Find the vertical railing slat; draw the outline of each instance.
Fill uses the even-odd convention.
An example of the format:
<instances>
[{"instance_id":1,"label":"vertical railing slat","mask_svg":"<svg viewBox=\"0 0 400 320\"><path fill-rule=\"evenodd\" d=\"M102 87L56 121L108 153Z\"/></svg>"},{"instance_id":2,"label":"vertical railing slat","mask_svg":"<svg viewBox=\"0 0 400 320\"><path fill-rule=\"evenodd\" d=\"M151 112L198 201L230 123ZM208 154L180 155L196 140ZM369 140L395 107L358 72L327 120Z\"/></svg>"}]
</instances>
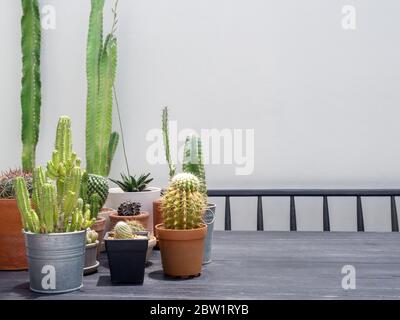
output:
<instances>
[{"instance_id":1,"label":"vertical railing slat","mask_svg":"<svg viewBox=\"0 0 400 320\"><path fill-rule=\"evenodd\" d=\"M290 231L297 231L296 213L295 202L295 200L294 196L290 196Z\"/></svg>"},{"instance_id":2,"label":"vertical railing slat","mask_svg":"<svg viewBox=\"0 0 400 320\"><path fill-rule=\"evenodd\" d=\"M227 196L225 198L225 230L230 231L231 229L231 215L230 202L230 198L231 197Z\"/></svg>"},{"instance_id":3,"label":"vertical railing slat","mask_svg":"<svg viewBox=\"0 0 400 320\"><path fill-rule=\"evenodd\" d=\"M391 196L391 218L392 232L399 232L398 217L397 213L396 200L395 196Z\"/></svg>"},{"instance_id":4,"label":"vertical railing slat","mask_svg":"<svg viewBox=\"0 0 400 320\"><path fill-rule=\"evenodd\" d=\"M263 214L262 197L260 196L258 196L257 205L257 231L264 231Z\"/></svg>"},{"instance_id":5,"label":"vertical railing slat","mask_svg":"<svg viewBox=\"0 0 400 320\"><path fill-rule=\"evenodd\" d=\"M329 213L328 200L327 196L324 196L323 199L323 231L330 231L330 220Z\"/></svg>"},{"instance_id":6,"label":"vertical railing slat","mask_svg":"<svg viewBox=\"0 0 400 320\"><path fill-rule=\"evenodd\" d=\"M363 214L362 203L361 196L357 196L357 231L362 232L364 232L364 221Z\"/></svg>"}]
</instances>

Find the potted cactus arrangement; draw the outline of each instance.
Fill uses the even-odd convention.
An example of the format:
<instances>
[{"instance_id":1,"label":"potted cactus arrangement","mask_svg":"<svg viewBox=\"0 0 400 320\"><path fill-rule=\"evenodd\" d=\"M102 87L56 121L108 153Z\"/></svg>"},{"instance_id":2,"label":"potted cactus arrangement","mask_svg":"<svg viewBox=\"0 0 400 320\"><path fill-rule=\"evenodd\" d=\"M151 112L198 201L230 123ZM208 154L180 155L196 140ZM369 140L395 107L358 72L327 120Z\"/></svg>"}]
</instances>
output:
<instances>
[{"instance_id":1,"label":"potted cactus arrangement","mask_svg":"<svg viewBox=\"0 0 400 320\"><path fill-rule=\"evenodd\" d=\"M197 276L201 274L202 265L204 253L204 244L207 233L207 225L203 223L202 218L204 210L206 206L205 198L201 192L201 184L199 180L195 175L188 173L180 173L173 177L169 186L162 197L162 201L163 223L156 226L164 273L169 276L186 278L187 277Z\"/></svg>"},{"instance_id":2,"label":"potted cactus arrangement","mask_svg":"<svg viewBox=\"0 0 400 320\"><path fill-rule=\"evenodd\" d=\"M26 182L23 177L17 177L15 183L17 201L22 220L27 252L29 267L30 289L35 292L46 293L58 293L74 291L82 287L82 281L84 262L86 231L95 221L91 219L89 205L84 205L83 199L79 198L82 177L84 170L80 168L80 161L72 150L71 123L69 117L61 117L57 127L55 147L51 159L47 164L47 168L38 167L34 170L33 181L32 202L30 197Z\"/></svg>"},{"instance_id":3,"label":"potted cactus arrangement","mask_svg":"<svg viewBox=\"0 0 400 320\"><path fill-rule=\"evenodd\" d=\"M212 242L216 210L216 204L207 202L207 187L206 183L204 162L203 158L202 143L200 138L194 135L187 137L185 141L183 158L182 171L186 173L190 173L194 175L199 179L200 187L200 191L203 195L207 205L203 213L203 222L208 226L207 231L207 235L205 243L204 251L203 263L206 264L211 262ZM169 139L168 114L168 107L164 107L162 115L162 128L165 154L169 169L169 179L171 180L176 173L176 167L172 162L170 154ZM158 224L162 223L163 219L162 210L162 200L159 199L153 202L154 221Z\"/></svg>"},{"instance_id":4,"label":"potted cactus arrangement","mask_svg":"<svg viewBox=\"0 0 400 320\"><path fill-rule=\"evenodd\" d=\"M97 257L98 249L99 245L98 234L95 230L88 229L86 233L86 239L85 258L84 271L84 275L88 275L97 272L97 269L99 265L99 261L97 261Z\"/></svg>"},{"instance_id":5,"label":"potted cactus arrangement","mask_svg":"<svg viewBox=\"0 0 400 320\"><path fill-rule=\"evenodd\" d=\"M127 200L129 201L125 201L119 205L117 212L113 212L109 215L110 221L110 227L112 230L119 221L126 221L124 222L132 221L136 221L143 226L145 230L149 230L149 213L141 210L141 204L138 202L134 202Z\"/></svg>"},{"instance_id":6,"label":"potted cactus arrangement","mask_svg":"<svg viewBox=\"0 0 400 320\"><path fill-rule=\"evenodd\" d=\"M111 278L112 284L142 284L144 279L145 264L148 247L149 233L146 231L133 231L131 226L125 222L121 221L116 224L113 232L106 233L105 242L110 269Z\"/></svg>"}]
</instances>

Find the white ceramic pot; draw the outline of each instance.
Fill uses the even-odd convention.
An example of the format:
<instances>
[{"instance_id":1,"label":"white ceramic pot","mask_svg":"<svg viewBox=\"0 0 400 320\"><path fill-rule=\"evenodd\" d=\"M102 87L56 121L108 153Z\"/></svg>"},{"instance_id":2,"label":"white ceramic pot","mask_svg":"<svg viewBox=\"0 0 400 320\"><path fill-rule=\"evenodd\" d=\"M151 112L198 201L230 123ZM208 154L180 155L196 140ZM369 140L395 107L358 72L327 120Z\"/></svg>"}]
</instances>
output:
<instances>
[{"instance_id":1,"label":"white ceramic pot","mask_svg":"<svg viewBox=\"0 0 400 320\"><path fill-rule=\"evenodd\" d=\"M118 209L120 204L125 201L130 201L137 202L141 203L141 210L144 211L149 212L150 216L149 220L149 224L151 227L150 231L152 236L154 234L153 225L153 202L160 198L161 188L153 187L147 187L147 191L137 192L125 192L120 188L110 188L108 197L104 207L106 207L114 209Z\"/></svg>"}]
</instances>

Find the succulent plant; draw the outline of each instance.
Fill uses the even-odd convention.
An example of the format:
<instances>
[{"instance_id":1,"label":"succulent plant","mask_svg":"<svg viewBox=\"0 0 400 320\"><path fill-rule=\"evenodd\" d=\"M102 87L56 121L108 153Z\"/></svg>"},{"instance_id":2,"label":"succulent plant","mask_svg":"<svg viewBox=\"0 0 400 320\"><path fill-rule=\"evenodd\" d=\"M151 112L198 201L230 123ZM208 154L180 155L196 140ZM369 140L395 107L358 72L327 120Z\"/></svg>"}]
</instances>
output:
<instances>
[{"instance_id":1,"label":"succulent plant","mask_svg":"<svg viewBox=\"0 0 400 320\"><path fill-rule=\"evenodd\" d=\"M200 190L206 198L207 194L207 189L206 184L204 163L203 159L202 146L201 139L195 135L187 137L185 142L183 163L182 168L183 172L194 174L199 180L200 184Z\"/></svg>"},{"instance_id":2,"label":"succulent plant","mask_svg":"<svg viewBox=\"0 0 400 320\"><path fill-rule=\"evenodd\" d=\"M127 223L130 227L133 233L135 232L144 231L145 231L145 229L141 223L137 221L133 220L134 221L128 221Z\"/></svg>"},{"instance_id":3,"label":"succulent plant","mask_svg":"<svg viewBox=\"0 0 400 320\"><path fill-rule=\"evenodd\" d=\"M15 199L15 187L14 189L15 179L18 177L22 177L26 182L27 188L30 195L32 192L32 175L30 172L26 172L19 169L13 170L11 170L13 169L0 173L0 199Z\"/></svg>"},{"instance_id":4,"label":"succulent plant","mask_svg":"<svg viewBox=\"0 0 400 320\"><path fill-rule=\"evenodd\" d=\"M94 230L88 229L86 233L86 244L91 244L95 243L98 239L98 233Z\"/></svg>"},{"instance_id":5,"label":"succulent plant","mask_svg":"<svg viewBox=\"0 0 400 320\"><path fill-rule=\"evenodd\" d=\"M145 191L145 190L150 182L153 181L153 178L149 178L150 174L150 173L141 175L136 180L136 176L127 176L121 172L121 176L122 180L117 180L111 179L109 180L113 182L116 184L125 192L138 192Z\"/></svg>"},{"instance_id":6,"label":"succulent plant","mask_svg":"<svg viewBox=\"0 0 400 320\"><path fill-rule=\"evenodd\" d=\"M22 81L21 98L22 120L22 126L21 137L23 146L22 155L22 167L24 171L32 172L35 166L36 147L38 142L39 134L41 99L40 61L41 41L41 33L40 16L38 0L21 0L22 5L23 15L21 21L21 29L22 37L21 41L22 55Z\"/></svg>"},{"instance_id":7,"label":"succulent plant","mask_svg":"<svg viewBox=\"0 0 400 320\"><path fill-rule=\"evenodd\" d=\"M125 222L121 221L117 223L114 229L114 238L117 239L129 239L133 238L133 233L130 226Z\"/></svg>"},{"instance_id":8,"label":"succulent plant","mask_svg":"<svg viewBox=\"0 0 400 320\"><path fill-rule=\"evenodd\" d=\"M32 201L34 209L33 210L25 179L21 177L16 178L15 183L16 196L19 210L21 214L24 230L37 233L70 232L84 230L91 226L95 220L90 218L90 209L89 205L84 205L83 199L79 198L81 181L84 170L80 168L80 161L72 150L71 121L68 117L61 117L58 124L57 129L55 148L52 155L52 160L48 161L47 166L47 170L41 167L36 168L33 175L33 184Z\"/></svg>"},{"instance_id":9,"label":"succulent plant","mask_svg":"<svg viewBox=\"0 0 400 320\"><path fill-rule=\"evenodd\" d=\"M206 205L205 199L203 195L200 191L201 187L199 180L195 175L188 173L181 173L174 176L162 199L162 209L164 221L164 226L168 229L192 229L200 227L202 223L202 217L203 211Z\"/></svg>"},{"instance_id":10,"label":"succulent plant","mask_svg":"<svg viewBox=\"0 0 400 320\"><path fill-rule=\"evenodd\" d=\"M125 201L119 205L117 212L118 211L118 216L135 216L140 214L141 204L138 202L134 202L127 200L129 201Z\"/></svg>"},{"instance_id":11,"label":"succulent plant","mask_svg":"<svg viewBox=\"0 0 400 320\"><path fill-rule=\"evenodd\" d=\"M119 138L118 133L112 131L112 113L113 99L112 95L115 78L117 61L117 41L114 35L117 21L116 12L117 1L113 11L114 15L114 21L111 32L107 36L103 44L103 16L104 0L92 0L87 43L87 54L86 58L87 78L86 132L86 147L87 169L88 173L100 175L105 177L108 176Z\"/></svg>"}]
</instances>

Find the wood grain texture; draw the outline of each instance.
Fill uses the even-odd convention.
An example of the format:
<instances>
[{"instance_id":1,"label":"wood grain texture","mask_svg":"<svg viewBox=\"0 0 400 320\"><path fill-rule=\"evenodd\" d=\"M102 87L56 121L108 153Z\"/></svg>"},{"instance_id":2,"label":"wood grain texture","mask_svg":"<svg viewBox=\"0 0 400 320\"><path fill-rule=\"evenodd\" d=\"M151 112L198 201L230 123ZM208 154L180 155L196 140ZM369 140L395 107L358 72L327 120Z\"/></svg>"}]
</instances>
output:
<instances>
[{"instance_id":1,"label":"wood grain texture","mask_svg":"<svg viewBox=\"0 0 400 320\"><path fill-rule=\"evenodd\" d=\"M400 235L396 233L360 233L284 232L233 232L216 231L214 237L213 262L204 267L201 277L188 280L174 280L163 276L159 253L155 251L151 260L152 265L146 268L144 286L112 286L110 281L106 255L102 253L101 266L98 273L84 278L84 288L77 292L60 295L40 295L30 292L28 288L28 272L0 272L0 299L400 299ZM356 290L344 290L341 286L343 275L341 271L342 267L349 264L356 268Z\"/></svg>"}]
</instances>

